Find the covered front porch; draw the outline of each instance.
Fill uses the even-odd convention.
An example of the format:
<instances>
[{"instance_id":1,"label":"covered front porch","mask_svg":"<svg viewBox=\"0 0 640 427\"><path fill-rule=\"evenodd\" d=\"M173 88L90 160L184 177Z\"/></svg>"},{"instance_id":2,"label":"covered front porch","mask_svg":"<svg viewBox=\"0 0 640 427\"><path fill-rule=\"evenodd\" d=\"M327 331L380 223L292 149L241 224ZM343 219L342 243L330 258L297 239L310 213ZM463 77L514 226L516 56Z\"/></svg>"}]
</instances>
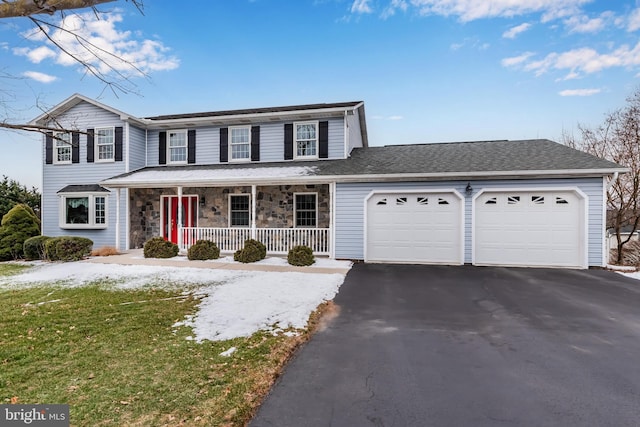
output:
<instances>
[{"instance_id":1,"label":"covered front porch","mask_svg":"<svg viewBox=\"0 0 640 427\"><path fill-rule=\"evenodd\" d=\"M268 253L274 255L287 254L290 248L297 245L309 246L316 255L333 257L333 223L334 183L298 184L219 186L179 186L164 188L129 188L129 223L128 248L141 248L149 238L160 236L177 244L183 253L198 240L209 240L215 242L223 253L231 253L243 247L245 240L252 238L265 244Z\"/></svg>"}]
</instances>

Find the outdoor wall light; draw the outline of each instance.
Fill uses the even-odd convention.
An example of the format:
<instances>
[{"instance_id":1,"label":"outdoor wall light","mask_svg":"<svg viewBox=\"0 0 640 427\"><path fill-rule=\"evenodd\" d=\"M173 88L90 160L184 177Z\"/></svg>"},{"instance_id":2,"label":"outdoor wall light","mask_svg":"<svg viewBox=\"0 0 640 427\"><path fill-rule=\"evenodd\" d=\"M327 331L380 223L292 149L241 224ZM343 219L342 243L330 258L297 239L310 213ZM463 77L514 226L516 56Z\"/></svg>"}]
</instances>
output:
<instances>
[{"instance_id":1,"label":"outdoor wall light","mask_svg":"<svg viewBox=\"0 0 640 427\"><path fill-rule=\"evenodd\" d=\"M471 195L473 191L473 189L470 183L470 182L466 185L465 191L467 195Z\"/></svg>"},{"instance_id":2,"label":"outdoor wall light","mask_svg":"<svg viewBox=\"0 0 640 427\"><path fill-rule=\"evenodd\" d=\"M199 201L200 207L204 208L206 204L206 200L204 196L202 196Z\"/></svg>"}]
</instances>

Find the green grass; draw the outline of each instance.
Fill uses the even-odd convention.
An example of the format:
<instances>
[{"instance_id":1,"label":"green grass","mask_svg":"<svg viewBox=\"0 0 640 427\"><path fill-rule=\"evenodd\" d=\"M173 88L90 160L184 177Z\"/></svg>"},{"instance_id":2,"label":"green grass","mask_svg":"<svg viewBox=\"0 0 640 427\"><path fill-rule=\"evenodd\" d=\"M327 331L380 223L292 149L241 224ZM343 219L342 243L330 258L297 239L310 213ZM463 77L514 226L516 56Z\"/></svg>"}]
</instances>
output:
<instances>
[{"instance_id":1,"label":"green grass","mask_svg":"<svg viewBox=\"0 0 640 427\"><path fill-rule=\"evenodd\" d=\"M189 327L173 328L172 324L195 312L199 301L178 291L146 290L126 291L105 289L96 285L79 288L46 287L0 291L0 403L66 403L70 405L71 424L75 426L121 426L199 425L203 426L244 425L250 418L293 351L306 337L275 337L267 333L257 333L249 338L218 342L196 343L185 338L193 333ZM19 270L14 265L0 264L0 275L12 274ZM231 357L223 357L218 354L232 346L239 348Z\"/></svg>"}]
</instances>

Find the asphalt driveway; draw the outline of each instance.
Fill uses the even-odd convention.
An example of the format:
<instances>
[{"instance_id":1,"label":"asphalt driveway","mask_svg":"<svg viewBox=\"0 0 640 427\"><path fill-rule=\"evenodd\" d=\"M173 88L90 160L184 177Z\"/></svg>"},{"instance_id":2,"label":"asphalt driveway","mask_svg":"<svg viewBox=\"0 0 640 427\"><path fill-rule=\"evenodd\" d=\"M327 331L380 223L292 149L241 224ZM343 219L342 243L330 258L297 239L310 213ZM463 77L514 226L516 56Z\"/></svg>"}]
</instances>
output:
<instances>
[{"instance_id":1,"label":"asphalt driveway","mask_svg":"<svg viewBox=\"0 0 640 427\"><path fill-rule=\"evenodd\" d=\"M606 271L583 271L567 270L358 264L351 270L335 301L342 310L324 331L317 333L292 361L250 425L254 427L271 426L573 426L640 426L640 282Z\"/></svg>"}]
</instances>

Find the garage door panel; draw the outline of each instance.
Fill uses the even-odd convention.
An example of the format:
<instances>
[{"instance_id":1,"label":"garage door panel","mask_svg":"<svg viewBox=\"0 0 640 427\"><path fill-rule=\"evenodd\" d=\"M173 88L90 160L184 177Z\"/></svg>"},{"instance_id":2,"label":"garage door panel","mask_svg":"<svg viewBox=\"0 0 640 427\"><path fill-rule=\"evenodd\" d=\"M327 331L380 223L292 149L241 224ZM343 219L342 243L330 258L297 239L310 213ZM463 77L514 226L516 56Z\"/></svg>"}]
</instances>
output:
<instances>
[{"instance_id":1,"label":"garage door panel","mask_svg":"<svg viewBox=\"0 0 640 427\"><path fill-rule=\"evenodd\" d=\"M367 201L367 261L462 264L462 201L451 193L404 193L400 192L377 195ZM387 199L387 205L378 205L377 201Z\"/></svg>"},{"instance_id":2,"label":"garage door panel","mask_svg":"<svg viewBox=\"0 0 640 427\"><path fill-rule=\"evenodd\" d=\"M559 266L581 267L583 263L584 226L584 204L579 196L573 191L549 191L531 192L522 191L506 192L487 192L477 197L474 203L474 263L484 265Z\"/></svg>"}]
</instances>

